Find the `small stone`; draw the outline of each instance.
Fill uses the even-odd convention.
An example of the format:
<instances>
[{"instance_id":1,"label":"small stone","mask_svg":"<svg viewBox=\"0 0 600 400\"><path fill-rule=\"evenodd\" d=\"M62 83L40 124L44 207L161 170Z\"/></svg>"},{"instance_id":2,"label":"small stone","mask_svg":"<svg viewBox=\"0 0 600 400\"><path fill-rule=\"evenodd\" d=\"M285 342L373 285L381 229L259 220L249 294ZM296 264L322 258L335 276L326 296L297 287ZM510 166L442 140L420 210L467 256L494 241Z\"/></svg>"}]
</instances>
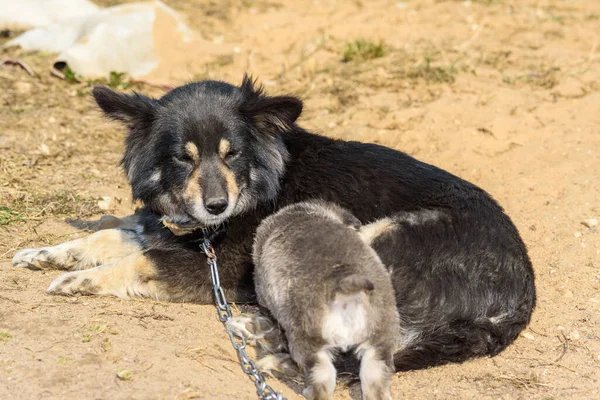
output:
<instances>
[{"instance_id":1,"label":"small stone","mask_svg":"<svg viewBox=\"0 0 600 400\"><path fill-rule=\"evenodd\" d=\"M532 334L528 332L525 332L520 335L527 339L532 341L536 339L535 338Z\"/></svg>"},{"instance_id":2,"label":"small stone","mask_svg":"<svg viewBox=\"0 0 600 400\"><path fill-rule=\"evenodd\" d=\"M567 336L568 339L573 340L579 340L581 336L579 332L575 330L575 331L570 332Z\"/></svg>"},{"instance_id":3,"label":"small stone","mask_svg":"<svg viewBox=\"0 0 600 400\"><path fill-rule=\"evenodd\" d=\"M56 123L56 119L55 118L51 116L50 118L49 116L48 122L52 124Z\"/></svg>"},{"instance_id":4,"label":"small stone","mask_svg":"<svg viewBox=\"0 0 600 400\"><path fill-rule=\"evenodd\" d=\"M578 231L576 231L575 233L574 231L574 235L577 239L578 238L582 236L582 232Z\"/></svg>"},{"instance_id":5,"label":"small stone","mask_svg":"<svg viewBox=\"0 0 600 400\"><path fill-rule=\"evenodd\" d=\"M581 224L585 226L590 229L591 229L597 226L598 224L598 219L594 218L589 218L582 221L581 220Z\"/></svg>"},{"instance_id":6,"label":"small stone","mask_svg":"<svg viewBox=\"0 0 600 400\"><path fill-rule=\"evenodd\" d=\"M43 155L50 155L50 151L49 146L45 144L41 144L40 146L40 150Z\"/></svg>"},{"instance_id":7,"label":"small stone","mask_svg":"<svg viewBox=\"0 0 600 400\"><path fill-rule=\"evenodd\" d=\"M573 292L569 290L567 290L563 295L564 297L569 298L573 297Z\"/></svg>"},{"instance_id":8,"label":"small stone","mask_svg":"<svg viewBox=\"0 0 600 400\"><path fill-rule=\"evenodd\" d=\"M599 302L600 304L600 301L599 300L594 298L590 298L590 302L598 304Z\"/></svg>"},{"instance_id":9,"label":"small stone","mask_svg":"<svg viewBox=\"0 0 600 400\"><path fill-rule=\"evenodd\" d=\"M111 209L112 205L112 197L108 196L101 196L101 197L97 204L100 209L104 211Z\"/></svg>"}]
</instances>

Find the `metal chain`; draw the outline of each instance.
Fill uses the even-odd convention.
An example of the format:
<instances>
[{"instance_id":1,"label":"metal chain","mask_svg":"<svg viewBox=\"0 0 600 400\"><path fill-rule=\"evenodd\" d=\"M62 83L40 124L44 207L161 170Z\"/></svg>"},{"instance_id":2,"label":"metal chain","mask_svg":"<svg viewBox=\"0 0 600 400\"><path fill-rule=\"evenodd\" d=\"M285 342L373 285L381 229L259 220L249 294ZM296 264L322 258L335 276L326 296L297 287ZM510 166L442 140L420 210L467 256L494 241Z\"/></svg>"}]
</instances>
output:
<instances>
[{"instance_id":1,"label":"metal chain","mask_svg":"<svg viewBox=\"0 0 600 400\"><path fill-rule=\"evenodd\" d=\"M227 302L224 292L220 284L216 253L209 239L206 237L200 246L207 258L207 263L210 268L216 307L219 320L223 323L232 345L236 351L243 372L247 374L256 387L258 398L262 400L287 400L281 393L277 393L273 388L268 385L263 375L258 369L255 362L249 358L245 350L246 346L246 342L245 338L238 339L233 334L225 325L232 317L232 312L230 307Z\"/></svg>"}]
</instances>

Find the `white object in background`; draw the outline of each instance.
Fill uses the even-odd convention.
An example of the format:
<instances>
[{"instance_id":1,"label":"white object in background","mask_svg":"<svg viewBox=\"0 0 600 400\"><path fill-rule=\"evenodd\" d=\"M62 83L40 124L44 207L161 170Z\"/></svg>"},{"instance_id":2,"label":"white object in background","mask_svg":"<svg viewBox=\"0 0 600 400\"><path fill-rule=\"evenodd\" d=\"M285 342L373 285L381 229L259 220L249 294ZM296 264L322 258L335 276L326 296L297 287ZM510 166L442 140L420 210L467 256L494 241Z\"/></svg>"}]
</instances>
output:
<instances>
[{"instance_id":1,"label":"white object in background","mask_svg":"<svg viewBox=\"0 0 600 400\"><path fill-rule=\"evenodd\" d=\"M87 0L0 0L0 29L17 30L22 30L49 25L50 24L88 15L99 10L98 6Z\"/></svg>"},{"instance_id":2,"label":"white object in background","mask_svg":"<svg viewBox=\"0 0 600 400\"><path fill-rule=\"evenodd\" d=\"M47 51L60 53L55 63L66 63L75 73L88 77L106 77L111 71L124 72L134 78L147 78L156 82L165 82L170 81L175 70L185 68L189 64L219 53L219 46L204 40L190 30L175 11L158 0L149 2L131 3L103 9L89 15L33 29L8 42L5 46L17 45L27 50Z\"/></svg>"}]
</instances>

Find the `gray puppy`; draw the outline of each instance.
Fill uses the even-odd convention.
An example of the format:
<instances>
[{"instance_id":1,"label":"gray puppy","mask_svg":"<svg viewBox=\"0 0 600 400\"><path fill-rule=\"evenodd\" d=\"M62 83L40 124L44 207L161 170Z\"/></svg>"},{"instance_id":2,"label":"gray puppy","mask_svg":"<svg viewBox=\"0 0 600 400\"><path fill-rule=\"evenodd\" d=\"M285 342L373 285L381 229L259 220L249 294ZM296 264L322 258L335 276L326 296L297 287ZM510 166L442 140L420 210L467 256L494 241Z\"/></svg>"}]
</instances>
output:
<instances>
[{"instance_id":1,"label":"gray puppy","mask_svg":"<svg viewBox=\"0 0 600 400\"><path fill-rule=\"evenodd\" d=\"M360 375L363 400L391 399L390 390L391 377L394 371L393 356L398 335L399 319L390 275L373 249L362 241L357 229L361 224L350 212L332 203L320 202L305 202L288 206L263 221L257 231L253 249L254 275L258 302L269 310L285 332L291 357L304 370L306 386L304 394L308 399L330 399L333 395L336 383L336 371L332 361L338 351L354 350L361 362Z\"/></svg>"}]
</instances>

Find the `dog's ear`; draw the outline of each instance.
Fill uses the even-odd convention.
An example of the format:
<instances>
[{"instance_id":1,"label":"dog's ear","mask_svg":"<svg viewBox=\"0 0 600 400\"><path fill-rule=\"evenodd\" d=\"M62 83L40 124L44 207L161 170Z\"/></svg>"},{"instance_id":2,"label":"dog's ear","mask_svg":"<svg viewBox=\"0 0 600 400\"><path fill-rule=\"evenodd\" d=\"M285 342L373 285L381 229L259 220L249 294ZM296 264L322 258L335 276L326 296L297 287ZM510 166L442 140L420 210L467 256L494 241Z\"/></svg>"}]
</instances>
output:
<instances>
[{"instance_id":1,"label":"dog's ear","mask_svg":"<svg viewBox=\"0 0 600 400\"><path fill-rule=\"evenodd\" d=\"M130 95L121 93L114 91L107 87L103 86L98 86L94 88L92 93L98 106L102 109L107 116L113 119L121 121L128 125L132 125L138 122L148 121L152 119L156 105L156 100L147 97L136 93Z\"/></svg>"},{"instance_id":2,"label":"dog's ear","mask_svg":"<svg viewBox=\"0 0 600 400\"><path fill-rule=\"evenodd\" d=\"M241 87L243 98L243 102L240 108L240 112L255 125L258 130L262 132L275 133L283 133L292 129L295 122L302 112L303 105L301 100L292 96L269 96L265 95L262 86L256 86L255 81L247 75L244 75L243 81Z\"/></svg>"}]
</instances>

